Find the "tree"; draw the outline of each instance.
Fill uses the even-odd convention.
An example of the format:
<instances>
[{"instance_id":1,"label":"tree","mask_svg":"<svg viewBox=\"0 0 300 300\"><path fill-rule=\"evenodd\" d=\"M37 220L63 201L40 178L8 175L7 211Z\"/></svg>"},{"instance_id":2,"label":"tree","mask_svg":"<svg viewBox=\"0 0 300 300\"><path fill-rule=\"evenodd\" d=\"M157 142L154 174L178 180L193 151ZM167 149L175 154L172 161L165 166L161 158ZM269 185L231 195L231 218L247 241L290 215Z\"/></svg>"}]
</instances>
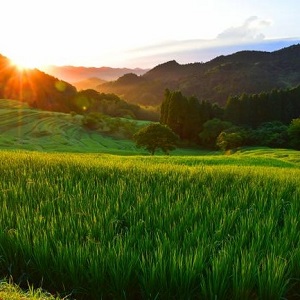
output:
<instances>
[{"instance_id":1,"label":"tree","mask_svg":"<svg viewBox=\"0 0 300 300\"><path fill-rule=\"evenodd\" d=\"M162 124L167 124L168 113L169 109L169 105L171 94L170 90L168 89L166 89L165 92L165 97L161 105L160 122Z\"/></svg>"},{"instance_id":2,"label":"tree","mask_svg":"<svg viewBox=\"0 0 300 300\"><path fill-rule=\"evenodd\" d=\"M290 139L290 143L293 148L300 150L300 118L296 118L298 119L293 119L287 130L288 130L288 134Z\"/></svg>"},{"instance_id":3,"label":"tree","mask_svg":"<svg viewBox=\"0 0 300 300\"><path fill-rule=\"evenodd\" d=\"M288 135L287 131L288 127L281 122L279 121L274 121L272 122L267 122L260 125L255 131L255 139L257 144L259 145L271 147L284 147L288 146Z\"/></svg>"},{"instance_id":4,"label":"tree","mask_svg":"<svg viewBox=\"0 0 300 300\"><path fill-rule=\"evenodd\" d=\"M242 135L238 132L228 132L224 131L222 132L221 132L217 139L216 144L220 149L225 150L233 149L239 147L243 145L243 139Z\"/></svg>"},{"instance_id":5,"label":"tree","mask_svg":"<svg viewBox=\"0 0 300 300\"><path fill-rule=\"evenodd\" d=\"M198 99L193 96L189 97L185 97L180 91L174 91L172 92L166 88L165 93L165 97L161 105L161 112L160 123L168 126L182 139L196 142L200 141L198 135L202 128L204 123L213 118L217 116L222 117L224 112L217 104L212 105L209 101L203 101L200 103Z\"/></svg>"},{"instance_id":6,"label":"tree","mask_svg":"<svg viewBox=\"0 0 300 300\"><path fill-rule=\"evenodd\" d=\"M148 151L153 155L157 149L161 149L165 154L169 154L169 151L176 149L176 144L179 137L168 127L164 125L158 124L150 124L137 132L133 137L136 143L137 147L141 147L146 149Z\"/></svg>"},{"instance_id":7,"label":"tree","mask_svg":"<svg viewBox=\"0 0 300 300\"><path fill-rule=\"evenodd\" d=\"M233 124L229 122L220 120L216 118L214 118L204 123L203 128L199 135L202 145L208 148L215 148L216 144L216 140L220 133L226 129L227 129L233 126Z\"/></svg>"},{"instance_id":8,"label":"tree","mask_svg":"<svg viewBox=\"0 0 300 300\"><path fill-rule=\"evenodd\" d=\"M184 127L187 117L187 111L188 105L187 98L183 96L181 92L179 91L174 91L170 96L168 108L168 113L167 120L166 124L177 134L182 138L185 138L184 133Z\"/></svg>"}]
</instances>

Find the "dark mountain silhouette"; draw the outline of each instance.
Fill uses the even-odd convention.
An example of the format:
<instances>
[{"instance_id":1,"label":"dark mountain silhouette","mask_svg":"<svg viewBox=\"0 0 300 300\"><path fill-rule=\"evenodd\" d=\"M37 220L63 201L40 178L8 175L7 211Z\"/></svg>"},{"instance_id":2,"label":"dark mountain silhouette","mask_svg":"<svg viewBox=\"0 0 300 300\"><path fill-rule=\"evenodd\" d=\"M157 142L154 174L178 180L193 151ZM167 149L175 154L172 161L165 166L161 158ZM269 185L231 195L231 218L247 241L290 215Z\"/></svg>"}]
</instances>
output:
<instances>
[{"instance_id":1,"label":"dark mountain silhouette","mask_svg":"<svg viewBox=\"0 0 300 300\"><path fill-rule=\"evenodd\" d=\"M56 111L69 112L70 103L71 99L75 97L77 93L76 88L68 83L60 80L36 69L28 69L20 70L10 62L10 60L0 54L0 99L11 99L20 100L28 103L30 106L47 110Z\"/></svg>"},{"instance_id":2,"label":"dark mountain silhouette","mask_svg":"<svg viewBox=\"0 0 300 300\"><path fill-rule=\"evenodd\" d=\"M207 100L211 102L215 102L221 105L225 104L229 95L236 95L244 93L254 93L267 92L273 89L296 87L300 82L300 45L298 44L273 52L251 51L243 51L230 55L224 56L220 56L206 63L196 63L181 65L174 61L170 61L157 66L141 76L126 75L113 82L109 82L102 84L97 87L97 91L108 93L114 93L121 96L129 102L147 105L157 105L161 103L164 97L164 92L166 88L172 90L177 89L187 96L195 95L199 100Z\"/></svg>"},{"instance_id":3,"label":"dark mountain silhouette","mask_svg":"<svg viewBox=\"0 0 300 300\"><path fill-rule=\"evenodd\" d=\"M98 68L92 67L86 67L64 66L50 66L42 69L49 74L67 82L73 83L91 78L98 78L107 81L115 80L125 74L129 73L133 73L138 75L142 75L146 73L149 69L143 69L137 68L133 69L125 68L118 68L102 67Z\"/></svg>"}]
</instances>

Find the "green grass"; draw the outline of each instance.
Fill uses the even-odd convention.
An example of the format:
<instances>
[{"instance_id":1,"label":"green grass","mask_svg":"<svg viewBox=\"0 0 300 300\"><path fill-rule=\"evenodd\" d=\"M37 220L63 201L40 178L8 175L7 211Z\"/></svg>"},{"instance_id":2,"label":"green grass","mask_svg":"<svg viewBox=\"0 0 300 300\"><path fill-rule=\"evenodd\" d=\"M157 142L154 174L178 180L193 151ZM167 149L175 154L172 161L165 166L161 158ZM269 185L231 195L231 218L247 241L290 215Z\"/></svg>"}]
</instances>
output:
<instances>
[{"instance_id":1,"label":"green grass","mask_svg":"<svg viewBox=\"0 0 300 300\"><path fill-rule=\"evenodd\" d=\"M275 152L265 153L266 149L251 150L251 155L244 151L228 156L173 156L169 157L129 156L117 156L104 154L45 153L0 151L0 171L2 175L0 186L2 197L0 204L0 270L3 277L13 276L15 282L22 285L28 283L45 288L52 293L69 294L76 298L92 299L279 299L295 295L300 277L300 183L299 152L288 150L288 157L274 157Z\"/></svg>"}]
</instances>

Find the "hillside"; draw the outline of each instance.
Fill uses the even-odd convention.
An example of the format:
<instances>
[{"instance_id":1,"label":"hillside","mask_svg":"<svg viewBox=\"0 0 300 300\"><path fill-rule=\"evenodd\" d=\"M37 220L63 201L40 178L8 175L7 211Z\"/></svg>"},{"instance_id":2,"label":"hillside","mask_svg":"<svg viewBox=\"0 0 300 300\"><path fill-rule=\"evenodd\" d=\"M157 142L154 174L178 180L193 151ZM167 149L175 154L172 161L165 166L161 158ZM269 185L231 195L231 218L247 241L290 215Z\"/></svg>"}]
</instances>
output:
<instances>
[{"instance_id":1,"label":"hillside","mask_svg":"<svg viewBox=\"0 0 300 300\"><path fill-rule=\"evenodd\" d=\"M84 129L81 125L82 115L77 115L73 116L69 114L38 110L30 108L27 104L13 100L6 100L0 99L0 149L21 149L43 151L58 151L81 152L94 152L127 153L125 152L135 153L136 149L134 144L131 140L116 139L107 136L103 136L96 132Z\"/></svg>"},{"instance_id":2,"label":"hillside","mask_svg":"<svg viewBox=\"0 0 300 300\"><path fill-rule=\"evenodd\" d=\"M129 102L138 103L146 105L157 105L162 102L166 88L173 89L179 89L184 94L188 96L194 95L200 100L207 100L224 105L229 95L234 95L244 93L259 93L263 91L270 91L274 89L295 87L300 83L300 44L272 52L250 51L243 51L230 55L224 56L220 56L206 63L196 63L181 65L175 61L171 61L157 66L141 76L137 76L131 80L123 80L124 76L113 82L109 82L102 84L97 87L98 91L109 93L114 93L120 95Z\"/></svg>"},{"instance_id":3,"label":"hillside","mask_svg":"<svg viewBox=\"0 0 300 300\"><path fill-rule=\"evenodd\" d=\"M73 83L91 78L96 78L101 79L107 81L115 80L125 74L129 73L133 73L139 75L146 73L149 70L137 68L133 69L127 68L122 68L100 67L101 68L93 67L86 67L64 66L49 66L42 69L47 73L60 79L68 82Z\"/></svg>"}]
</instances>

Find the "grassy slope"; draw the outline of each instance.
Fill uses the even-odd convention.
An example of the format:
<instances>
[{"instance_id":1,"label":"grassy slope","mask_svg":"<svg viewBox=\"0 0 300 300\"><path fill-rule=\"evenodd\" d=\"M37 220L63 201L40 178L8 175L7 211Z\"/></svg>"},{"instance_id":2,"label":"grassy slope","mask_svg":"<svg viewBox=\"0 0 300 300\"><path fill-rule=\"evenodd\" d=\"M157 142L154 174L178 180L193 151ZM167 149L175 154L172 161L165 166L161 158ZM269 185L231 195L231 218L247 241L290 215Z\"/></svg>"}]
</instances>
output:
<instances>
[{"instance_id":1,"label":"grassy slope","mask_svg":"<svg viewBox=\"0 0 300 300\"><path fill-rule=\"evenodd\" d=\"M94 132L86 130L81 126L81 120L82 116L72 116L68 114L43 111L32 109L25 104L11 100L0 100L0 148L5 149L19 149L43 151L76 152L99 152L122 153L130 152L131 153L138 153L132 141L125 140L119 140L102 136Z\"/></svg>"}]
</instances>

